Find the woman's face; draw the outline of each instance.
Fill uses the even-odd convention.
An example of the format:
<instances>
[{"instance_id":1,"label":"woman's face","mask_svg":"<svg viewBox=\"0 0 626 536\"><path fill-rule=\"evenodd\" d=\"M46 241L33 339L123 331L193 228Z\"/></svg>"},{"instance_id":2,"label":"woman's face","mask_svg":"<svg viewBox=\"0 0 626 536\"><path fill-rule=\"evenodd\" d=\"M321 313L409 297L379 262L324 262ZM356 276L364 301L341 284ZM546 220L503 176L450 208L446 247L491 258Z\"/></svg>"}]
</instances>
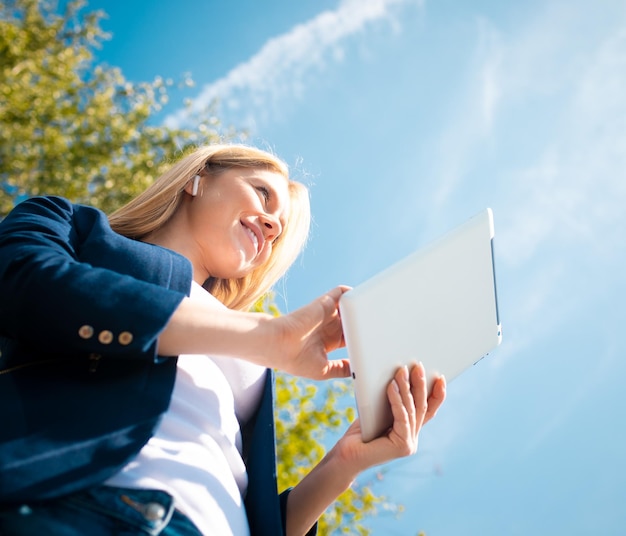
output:
<instances>
[{"instance_id":1,"label":"woman's face","mask_svg":"<svg viewBox=\"0 0 626 536\"><path fill-rule=\"evenodd\" d=\"M183 253L190 259L194 267L194 279L204 282L209 276L228 279L243 277L269 260L274 240L278 238L287 222L289 206L288 180L282 174L262 169L233 168L213 175L202 175L197 194L186 205L186 226L189 236ZM191 192L190 186L186 189Z\"/></svg>"}]
</instances>

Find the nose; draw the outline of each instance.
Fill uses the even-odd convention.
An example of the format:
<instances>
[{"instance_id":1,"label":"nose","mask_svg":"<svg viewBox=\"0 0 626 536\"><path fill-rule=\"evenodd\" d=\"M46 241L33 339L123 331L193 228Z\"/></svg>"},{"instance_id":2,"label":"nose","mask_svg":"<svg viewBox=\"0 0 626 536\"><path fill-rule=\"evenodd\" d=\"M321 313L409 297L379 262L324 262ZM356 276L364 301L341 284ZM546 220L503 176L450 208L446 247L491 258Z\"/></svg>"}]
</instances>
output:
<instances>
[{"instance_id":1,"label":"nose","mask_svg":"<svg viewBox=\"0 0 626 536\"><path fill-rule=\"evenodd\" d=\"M260 216L260 221L262 230L265 240L271 242L278 238L282 232L282 225L279 219L273 215L267 213Z\"/></svg>"}]
</instances>

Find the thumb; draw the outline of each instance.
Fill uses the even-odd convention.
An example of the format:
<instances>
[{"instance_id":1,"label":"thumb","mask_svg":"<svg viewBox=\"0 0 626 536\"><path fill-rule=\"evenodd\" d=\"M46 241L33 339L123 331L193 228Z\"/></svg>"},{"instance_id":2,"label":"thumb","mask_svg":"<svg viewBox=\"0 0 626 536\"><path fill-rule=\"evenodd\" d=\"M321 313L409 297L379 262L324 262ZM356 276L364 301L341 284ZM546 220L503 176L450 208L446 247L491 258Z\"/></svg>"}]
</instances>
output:
<instances>
[{"instance_id":1,"label":"thumb","mask_svg":"<svg viewBox=\"0 0 626 536\"><path fill-rule=\"evenodd\" d=\"M321 301L324 308L326 312L330 312L334 311L337 307L340 299L343 294L352 288L344 285L341 285L334 288L321 297Z\"/></svg>"}]
</instances>

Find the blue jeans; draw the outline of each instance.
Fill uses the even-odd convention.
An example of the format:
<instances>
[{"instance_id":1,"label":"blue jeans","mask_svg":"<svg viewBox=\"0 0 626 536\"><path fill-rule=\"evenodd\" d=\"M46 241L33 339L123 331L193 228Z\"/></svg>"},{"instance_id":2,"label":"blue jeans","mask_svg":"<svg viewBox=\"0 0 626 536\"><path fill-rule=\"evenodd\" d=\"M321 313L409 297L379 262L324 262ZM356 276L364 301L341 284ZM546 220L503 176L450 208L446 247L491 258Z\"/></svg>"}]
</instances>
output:
<instances>
[{"instance_id":1,"label":"blue jeans","mask_svg":"<svg viewBox=\"0 0 626 536\"><path fill-rule=\"evenodd\" d=\"M135 536L139 535L158 536L203 536L187 517L175 510L173 498L165 492L156 490L140 490L102 486L93 489L43 503L24 504L13 507L0 507L0 536Z\"/></svg>"}]
</instances>

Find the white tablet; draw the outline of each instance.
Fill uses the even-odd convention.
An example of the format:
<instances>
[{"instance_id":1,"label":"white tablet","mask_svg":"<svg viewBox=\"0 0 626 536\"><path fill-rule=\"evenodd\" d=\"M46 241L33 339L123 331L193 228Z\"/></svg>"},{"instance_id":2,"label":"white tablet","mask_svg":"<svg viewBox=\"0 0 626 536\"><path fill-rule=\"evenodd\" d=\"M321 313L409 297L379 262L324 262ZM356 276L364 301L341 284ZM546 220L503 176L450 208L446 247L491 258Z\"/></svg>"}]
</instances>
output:
<instances>
[{"instance_id":1,"label":"white tablet","mask_svg":"<svg viewBox=\"0 0 626 536\"><path fill-rule=\"evenodd\" d=\"M385 433L393 422L386 390L398 367L421 361L425 367L430 387L434 378L443 373L448 383L470 366L476 363L501 342L501 328L497 304L493 250L494 225L492 209L486 209L442 237L347 292L341 297L339 306L354 383L357 407L364 441L369 441Z\"/></svg>"}]
</instances>

